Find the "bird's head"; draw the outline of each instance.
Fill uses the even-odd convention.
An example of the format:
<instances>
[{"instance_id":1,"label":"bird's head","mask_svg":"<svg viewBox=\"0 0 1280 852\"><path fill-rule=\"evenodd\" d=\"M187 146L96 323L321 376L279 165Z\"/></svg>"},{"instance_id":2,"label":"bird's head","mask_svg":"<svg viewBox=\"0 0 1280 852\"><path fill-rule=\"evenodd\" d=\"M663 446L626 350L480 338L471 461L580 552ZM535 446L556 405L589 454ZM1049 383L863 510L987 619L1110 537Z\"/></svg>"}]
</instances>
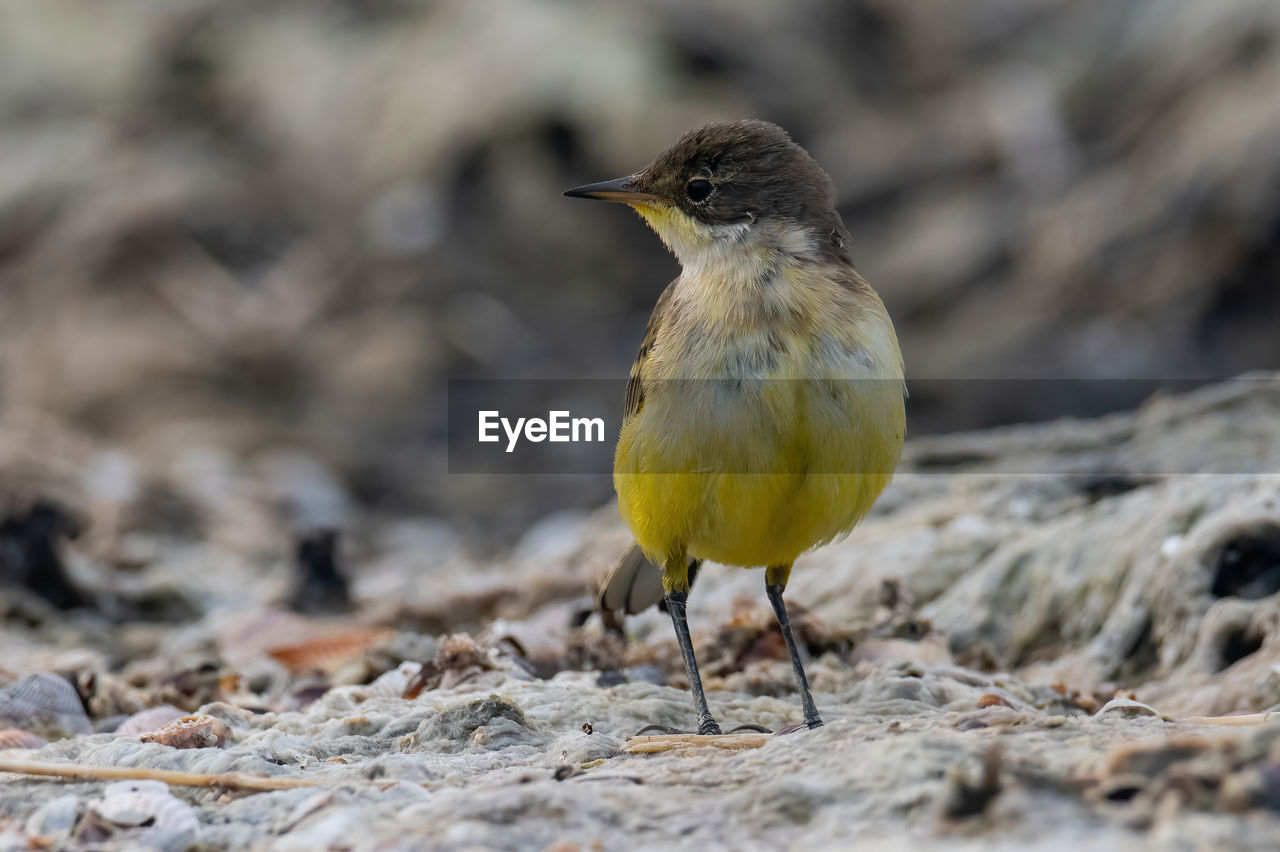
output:
<instances>
[{"instance_id":1,"label":"bird's head","mask_svg":"<svg viewBox=\"0 0 1280 852\"><path fill-rule=\"evenodd\" d=\"M684 135L640 172L622 178L569 189L564 195L625 203L635 208L686 267L711 253L736 247L818 256L844 252L845 229L835 208L835 190L829 177L805 150L790 139L782 128L764 121L746 120L712 123Z\"/></svg>"}]
</instances>

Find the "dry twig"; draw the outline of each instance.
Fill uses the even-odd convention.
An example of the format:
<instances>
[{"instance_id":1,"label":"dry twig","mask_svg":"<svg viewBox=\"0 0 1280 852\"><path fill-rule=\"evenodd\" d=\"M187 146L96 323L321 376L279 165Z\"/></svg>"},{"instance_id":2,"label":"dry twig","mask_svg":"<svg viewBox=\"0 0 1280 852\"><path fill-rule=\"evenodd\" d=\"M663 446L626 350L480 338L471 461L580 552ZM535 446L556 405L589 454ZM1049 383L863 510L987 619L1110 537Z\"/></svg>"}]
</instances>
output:
<instances>
[{"instance_id":1,"label":"dry twig","mask_svg":"<svg viewBox=\"0 0 1280 852\"><path fill-rule=\"evenodd\" d=\"M260 792L318 786L316 781L298 778L262 776L239 772L209 774L183 771L145 768L42 763L29 761L0 759L0 772L83 780L156 780L172 786L216 788L246 792Z\"/></svg>"},{"instance_id":2,"label":"dry twig","mask_svg":"<svg viewBox=\"0 0 1280 852\"><path fill-rule=\"evenodd\" d=\"M656 753L674 750L706 746L729 750L753 749L761 747L772 738L772 734L750 732L746 733L722 735L679 734L631 737L623 747L627 753L638 754Z\"/></svg>"},{"instance_id":3,"label":"dry twig","mask_svg":"<svg viewBox=\"0 0 1280 852\"><path fill-rule=\"evenodd\" d=\"M1265 724L1271 722L1280 722L1280 712L1265 712L1260 713L1214 716L1198 716L1190 717L1186 720L1193 723L1227 726L1253 726Z\"/></svg>"}]
</instances>

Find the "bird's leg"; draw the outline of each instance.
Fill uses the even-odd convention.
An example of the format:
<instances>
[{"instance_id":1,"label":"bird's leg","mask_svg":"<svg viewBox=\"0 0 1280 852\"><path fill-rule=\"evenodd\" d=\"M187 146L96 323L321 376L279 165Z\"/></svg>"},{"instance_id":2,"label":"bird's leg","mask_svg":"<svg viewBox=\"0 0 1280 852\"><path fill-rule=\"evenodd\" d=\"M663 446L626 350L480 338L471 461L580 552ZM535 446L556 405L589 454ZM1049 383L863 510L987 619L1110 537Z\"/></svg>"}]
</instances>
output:
<instances>
[{"instance_id":1,"label":"bird's leg","mask_svg":"<svg viewBox=\"0 0 1280 852\"><path fill-rule=\"evenodd\" d=\"M690 684L699 718L698 734L722 734L721 730L710 712L700 677L688 627L686 611L690 574L685 556L681 555L678 561L669 561L664 577L664 586L667 590L665 600L672 620ZM678 571L679 577L670 576Z\"/></svg>"},{"instance_id":2,"label":"bird's leg","mask_svg":"<svg viewBox=\"0 0 1280 852\"><path fill-rule=\"evenodd\" d=\"M695 658L686 616L687 591L672 592L665 597L673 623L689 680L699 718L698 734L720 734L721 730L710 712Z\"/></svg>"},{"instance_id":3,"label":"bird's leg","mask_svg":"<svg viewBox=\"0 0 1280 852\"><path fill-rule=\"evenodd\" d=\"M801 696L805 725L810 729L821 727L823 723L818 713L803 666L783 599L783 595L791 568L790 564L782 566L770 566L766 571L766 592L778 620L784 640L790 654L797 684Z\"/></svg>"}]
</instances>

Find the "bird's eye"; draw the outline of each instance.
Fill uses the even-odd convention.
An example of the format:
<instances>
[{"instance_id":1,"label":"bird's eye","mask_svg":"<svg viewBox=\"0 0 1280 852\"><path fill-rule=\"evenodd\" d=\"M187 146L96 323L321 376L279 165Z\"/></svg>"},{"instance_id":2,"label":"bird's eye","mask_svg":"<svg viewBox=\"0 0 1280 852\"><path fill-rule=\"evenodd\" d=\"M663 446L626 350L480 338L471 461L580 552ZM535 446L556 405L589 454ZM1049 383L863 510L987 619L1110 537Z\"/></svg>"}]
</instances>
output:
<instances>
[{"instance_id":1,"label":"bird's eye","mask_svg":"<svg viewBox=\"0 0 1280 852\"><path fill-rule=\"evenodd\" d=\"M713 190L713 186L708 180L702 179L696 179L691 181L687 186L687 192L690 200L696 203L704 201L709 197Z\"/></svg>"}]
</instances>

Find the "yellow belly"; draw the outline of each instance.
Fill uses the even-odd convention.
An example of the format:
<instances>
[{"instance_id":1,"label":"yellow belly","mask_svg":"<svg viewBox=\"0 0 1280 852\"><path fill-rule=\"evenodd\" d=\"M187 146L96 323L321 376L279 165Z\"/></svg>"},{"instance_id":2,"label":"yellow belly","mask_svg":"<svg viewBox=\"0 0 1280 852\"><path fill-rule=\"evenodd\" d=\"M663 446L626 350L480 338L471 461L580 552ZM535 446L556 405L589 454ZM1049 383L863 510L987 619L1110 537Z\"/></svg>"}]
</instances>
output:
<instances>
[{"instance_id":1,"label":"yellow belly","mask_svg":"<svg viewBox=\"0 0 1280 852\"><path fill-rule=\"evenodd\" d=\"M791 564L801 553L848 533L870 508L889 481L901 451L905 420L900 380L853 382L774 381L735 388L716 382L678 383L647 398L644 408L623 427L617 447L614 480L621 512L644 552L659 565L683 552L695 557L745 567Z\"/></svg>"}]
</instances>

